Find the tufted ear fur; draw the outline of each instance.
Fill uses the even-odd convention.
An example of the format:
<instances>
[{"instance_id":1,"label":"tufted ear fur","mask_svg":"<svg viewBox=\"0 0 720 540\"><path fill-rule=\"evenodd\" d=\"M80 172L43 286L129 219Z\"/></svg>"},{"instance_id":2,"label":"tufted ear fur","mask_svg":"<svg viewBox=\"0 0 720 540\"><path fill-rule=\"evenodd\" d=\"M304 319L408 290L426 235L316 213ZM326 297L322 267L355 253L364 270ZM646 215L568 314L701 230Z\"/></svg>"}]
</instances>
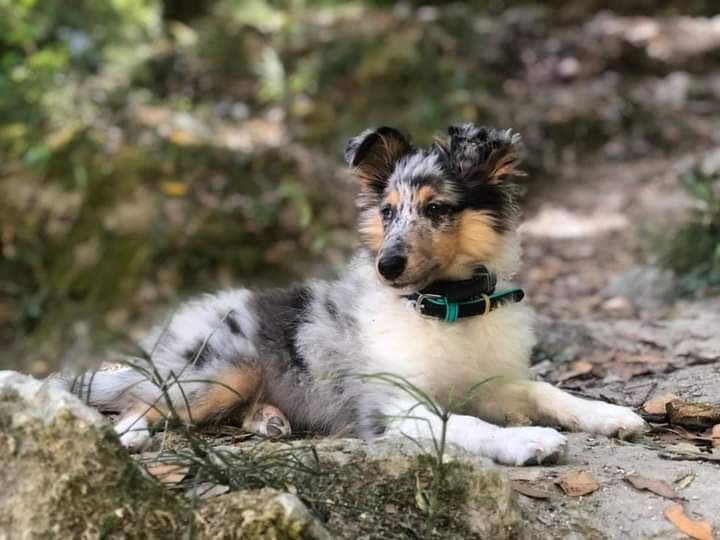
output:
<instances>
[{"instance_id":1,"label":"tufted ear fur","mask_svg":"<svg viewBox=\"0 0 720 540\"><path fill-rule=\"evenodd\" d=\"M436 148L441 154L453 172L461 181L476 182L480 181L492 184L500 184L509 176L525 175L516 168L520 161L523 148L520 135L509 130L501 130L476 126L471 123L448 127L448 140L436 142Z\"/></svg>"},{"instance_id":2,"label":"tufted ear fur","mask_svg":"<svg viewBox=\"0 0 720 540\"><path fill-rule=\"evenodd\" d=\"M408 139L398 131L389 127L382 127L367 130L350 140L345 151L345 158L355 177L359 182L361 187L361 195L366 201L380 196L383 192L398 160L412 151L413 147Z\"/></svg>"}]
</instances>

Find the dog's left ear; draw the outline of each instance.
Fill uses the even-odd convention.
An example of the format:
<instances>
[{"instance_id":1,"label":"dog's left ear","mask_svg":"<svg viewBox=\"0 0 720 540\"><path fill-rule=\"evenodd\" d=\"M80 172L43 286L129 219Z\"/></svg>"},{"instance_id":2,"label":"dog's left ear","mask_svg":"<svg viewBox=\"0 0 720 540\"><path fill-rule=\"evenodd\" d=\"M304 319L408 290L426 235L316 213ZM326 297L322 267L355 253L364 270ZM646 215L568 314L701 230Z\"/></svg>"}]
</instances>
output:
<instances>
[{"instance_id":1,"label":"dog's left ear","mask_svg":"<svg viewBox=\"0 0 720 540\"><path fill-rule=\"evenodd\" d=\"M436 143L445 156L451 168L461 181L478 182L487 182L491 184L500 184L511 176L520 176L525 174L517 169L522 157L523 147L520 135L509 130L503 130L481 127L477 127L472 124L465 124L448 128L448 141Z\"/></svg>"},{"instance_id":2,"label":"dog's left ear","mask_svg":"<svg viewBox=\"0 0 720 540\"><path fill-rule=\"evenodd\" d=\"M398 131L389 127L381 127L376 129L369 129L349 141L345 151L345 158L354 175L360 182L362 191L366 194L381 195L385 189L388 180L394 170L397 161L412 151L412 146L408 139Z\"/></svg>"}]
</instances>

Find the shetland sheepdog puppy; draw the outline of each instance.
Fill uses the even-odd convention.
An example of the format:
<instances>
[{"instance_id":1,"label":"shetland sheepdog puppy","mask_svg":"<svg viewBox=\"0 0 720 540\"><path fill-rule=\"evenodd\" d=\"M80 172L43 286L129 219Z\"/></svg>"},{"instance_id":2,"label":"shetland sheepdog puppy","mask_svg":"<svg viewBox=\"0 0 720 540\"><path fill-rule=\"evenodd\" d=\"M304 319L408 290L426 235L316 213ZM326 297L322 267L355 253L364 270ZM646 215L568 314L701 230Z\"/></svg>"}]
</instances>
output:
<instances>
[{"instance_id":1,"label":"shetland sheepdog puppy","mask_svg":"<svg viewBox=\"0 0 720 540\"><path fill-rule=\"evenodd\" d=\"M562 456L568 440L551 427L504 427L508 419L521 417L537 424L612 436L632 434L644 430L644 421L628 408L577 398L548 384L531 380L528 371L530 353L534 344L533 311L509 282L519 265L517 185L521 140L515 132L467 125L452 126L428 148L417 148L401 132L388 127L369 129L349 141L344 157L358 186L360 246L345 272L336 281L314 281L284 289L258 291L245 289L228 290L189 301L142 342L144 358L126 359L135 369L97 372L74 385L74 391L102 410L120 412L116 427L123 445L140 450L150 441L150 430L171 414L191 424L215 421L240 422L253 431L272 437L293 432L335 436L376 437L386 434L403 434L418 439L438 437L443 421L437 411L452 412L445 429L448 441L504 464L517 465L546 462Z\"/></svg>"}]
</instances>

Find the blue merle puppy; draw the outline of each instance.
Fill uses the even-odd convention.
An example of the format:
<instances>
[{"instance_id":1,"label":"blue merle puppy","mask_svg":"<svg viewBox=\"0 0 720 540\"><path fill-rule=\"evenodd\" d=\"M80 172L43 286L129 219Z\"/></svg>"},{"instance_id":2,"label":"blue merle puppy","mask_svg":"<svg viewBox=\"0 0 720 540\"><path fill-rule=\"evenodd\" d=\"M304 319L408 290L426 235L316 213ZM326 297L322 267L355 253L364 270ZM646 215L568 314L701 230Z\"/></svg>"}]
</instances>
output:
<instances>
[{"instance_id":1,"label":"blue merle puppy","mask_svg":"<svg viewBox=\"0 0 720 540\"><path fill-rule=\"evenodd\" d=\"M509 281L519 266L517 189L511 181L518 173L521 139L514 132L466 125L449 127L448 134L426 149L416 148L403 134L389 127L370 129L349 141L345 157L358 186L359 227L361 245L345 273L336 281L313 281L288 289L257 291L236 288L186 302L166 326L155 330L143 343L156 375L148 378L149 364L127 370L99 372L76 389L98 408L122 413L116 427L123 444L137 450L147 444L152 426L174 411L188 424L240 418L247 427L270 436L289 431L368 438L401 432L413 438L429 438L438 433L442 422L426 403L418 404L401 384L408 384L425 392L437 407L452 411L447 430L448 441L502 463L518 465L555 459L565 451L566 437L548 427L503 427L509 418L524 417L537 423L607 435L630 434L644 429L644 421L628 408L577 398L548 384L529 380L528 361L534 342L532 311Z\"/></svg>"}]
</instances>

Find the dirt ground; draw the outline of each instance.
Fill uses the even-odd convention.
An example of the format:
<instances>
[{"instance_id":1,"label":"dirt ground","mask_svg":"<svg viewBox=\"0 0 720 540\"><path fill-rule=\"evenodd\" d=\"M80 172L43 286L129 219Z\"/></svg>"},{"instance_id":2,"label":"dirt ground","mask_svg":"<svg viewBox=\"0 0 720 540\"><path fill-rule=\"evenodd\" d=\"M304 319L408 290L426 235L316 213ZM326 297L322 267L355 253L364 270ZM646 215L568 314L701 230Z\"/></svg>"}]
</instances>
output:
<instances>
[{"instance_id":1,"label":"dirt ground","mask_svg":"<svg viewBox=\"0 0 720 540\"><path fill-rule=\"evenodd\" d=\"M663 240L663 231L646 228L646 222L669 224L687 208L687 199L677 190L676 172L663 160L638 161L580 170L576 174L592 175L592 181L574 182L571 174L562 180L529 210L524 228L525 264L520 279L540 316L538 349L534 369L540 375L575 393L638 408L651 399L669 393L689 402L720 403L720 299L674 298L672 277L652 263L652 244ZM710 432L671 426L661 419L644 439L629 442L571 433L568 459L561 465L529 469L507 468L512 479L541 490L532 497L519 495L522 505L532 511L540 523L561 526L572 516L580 516L590 529L576 533L577 538L595 537L591 529L610 538L688 538L663 515L676 501L682 504L687 518L711 523L715 535L720 534L720 450L711 450ZM554 484L562 474L587 470L600 486L596 491L581 497L568 497ZM632 486L624 478L632 473L653 481L663 481L675 490L675 501Z\"/></svg>"}]
</instances>

